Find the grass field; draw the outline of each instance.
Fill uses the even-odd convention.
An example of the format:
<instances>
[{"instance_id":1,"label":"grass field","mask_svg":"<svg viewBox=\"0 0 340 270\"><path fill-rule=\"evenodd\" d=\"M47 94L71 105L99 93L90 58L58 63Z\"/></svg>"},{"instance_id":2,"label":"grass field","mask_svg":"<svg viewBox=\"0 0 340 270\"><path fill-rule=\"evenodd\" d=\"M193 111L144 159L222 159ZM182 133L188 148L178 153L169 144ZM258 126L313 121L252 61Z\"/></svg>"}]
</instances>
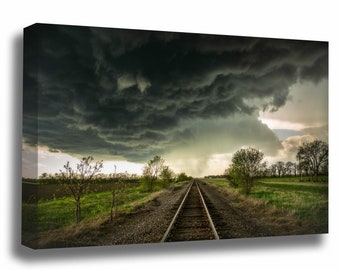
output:
<instances>
[{"instance_id":1,"label":"grass field","mask_svg":"<svg viewBox=\"0 0 340 270\"><path fill-rule=\"evenodd\" d=\"M324 184L309 182L301 182L299 176L298 178L290 177L288 178L271 178L257 179L252 189L249 198L260 200L265 203L265 205L271 206L288 211L294 216L302 221L307 221L312 224L316 232L328 232L328 184L322 183ZM222 189L232 189L229 185L226 179L207 179L205 181L214 185Z\"/></svg>"},{"instance_id":2,"label":"grass field","mask_svg":"<svg viewBox=\"0 0 340 270\"><path fill-rule=\"evenodd\" d=\"M33 234L69 226L75 223L75 203L73 197L68 196L53 199L41 198L36 202L31 201L22 203L22 229L24 233ZM82 222L87 222L92 219L95 219L101 216L109 216L111 209L111 202L112 194L110 190L107 191L93 192L84 195L81 201L81 210ZM162 185L160 183L155 186L153 192L147 192L142 184L138 185L132 185L124 191L124 202L119 207L119 211L124 212L128 212L135 207L144 203L154 193L162 189ZM46 189L50 189L51 188L46 185ZM44 185L40 188L43 189Z\"/></svg>"}]
</instances>

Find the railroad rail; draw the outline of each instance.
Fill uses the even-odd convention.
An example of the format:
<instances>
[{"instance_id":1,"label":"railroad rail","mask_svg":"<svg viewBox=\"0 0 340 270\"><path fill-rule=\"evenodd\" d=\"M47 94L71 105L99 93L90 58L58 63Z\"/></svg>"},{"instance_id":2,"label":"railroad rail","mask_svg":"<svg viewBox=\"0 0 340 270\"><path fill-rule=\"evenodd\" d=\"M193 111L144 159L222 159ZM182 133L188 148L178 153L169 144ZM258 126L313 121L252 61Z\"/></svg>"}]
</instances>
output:
<instances>
[{"instance_id":1,"label":"railroad rail","mask_svg":"<svg viewBox=\"0 0 340 270\"><path fill-rule=\"evenodd\" d=\"M219 236L215 228L214 224L210 215L201 191L197 182L198 181L193 180L190 184L187 190L181 203L176 212L161 241L162 242L188 241L193 240L206 240L219 239Z\"/></svg>"}]
</instances>

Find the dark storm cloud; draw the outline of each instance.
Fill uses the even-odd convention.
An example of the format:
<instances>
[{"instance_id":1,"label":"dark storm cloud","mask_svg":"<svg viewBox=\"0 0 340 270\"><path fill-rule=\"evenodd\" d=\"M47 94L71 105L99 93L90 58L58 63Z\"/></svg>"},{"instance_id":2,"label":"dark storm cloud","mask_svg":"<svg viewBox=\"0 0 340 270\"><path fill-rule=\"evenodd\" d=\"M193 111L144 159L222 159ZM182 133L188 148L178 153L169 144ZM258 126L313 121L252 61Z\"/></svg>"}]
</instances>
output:
<instances>
[{"instance_id":1,"label":"dark storm cloud","mask_svg":"<svg viewBox=\"0 0 340 270\"><path fill-rule=\"evenodd\" d=\"M46 25L36 25L26 30L24 85L24 141L29 144L36 144L37 140L34 127L39 126L38 135L38 143L55 150L82 155L92 154L97 156L123 158L133 161L144 161L153 155L161 154L191 138L192 132L179 123L189 120L220 118L227 118L235 114L250 115L259 109L275 110L286 104L289 93L289 87L300 78L316 82L328 75L328 48L325 42L296 41L239 37L98 28ZM263 99L260 109L258 104L255 99ZM38 122L31 123L35 115Z\"/></svg>"},{"instance_id":2,"label":"dark storm cloud","mask_svg":"<svg viewBox=\"0 0 340 270\"><path fill-rule=\"evenodd\" d=\"M323 77L324 78L328 76L328 53L325 53L322 55L313 62L312 65L306 66L302 68L301 75L302 78L308 80L312 81L316 83L320 81Z\"/></svg>"}]
</instances>

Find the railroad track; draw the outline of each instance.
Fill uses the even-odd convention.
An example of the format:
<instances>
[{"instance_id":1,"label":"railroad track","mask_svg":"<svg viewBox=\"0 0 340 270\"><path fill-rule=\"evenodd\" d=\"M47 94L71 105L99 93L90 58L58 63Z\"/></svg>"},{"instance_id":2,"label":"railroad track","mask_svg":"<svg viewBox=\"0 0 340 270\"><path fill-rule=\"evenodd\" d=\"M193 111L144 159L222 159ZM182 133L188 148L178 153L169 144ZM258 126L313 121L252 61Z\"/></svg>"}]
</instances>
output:
<instances>
[{"instance_id":1,"label":"railroad track","mask_svg":"<svg viewBox=\"0 0 340 270\"><path fill-rule=\"evenodd\" d=\"M186 193L179 207L161 241L162 242L188 241L194 240L206 240L219 239L219 237L212 220L198 184L194 179L190 184Z\"/></svg>"}]
</instances>

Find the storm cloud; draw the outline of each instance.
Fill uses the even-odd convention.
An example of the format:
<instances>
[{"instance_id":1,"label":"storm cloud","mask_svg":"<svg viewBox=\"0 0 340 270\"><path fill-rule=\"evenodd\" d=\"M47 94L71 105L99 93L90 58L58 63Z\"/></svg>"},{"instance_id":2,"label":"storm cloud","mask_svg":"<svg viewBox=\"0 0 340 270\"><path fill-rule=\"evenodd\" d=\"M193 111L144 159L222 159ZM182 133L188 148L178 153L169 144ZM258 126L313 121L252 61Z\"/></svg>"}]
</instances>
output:
<instances>
[{"instance_id":1,"label":"storm cloud","mask_svg":"<svg viewBox=\"0 0 340 270\"><path fill-rule=\"evenodd\" d=\"M328 76L328 42L273 39L134 30L37 24L25 29L24 88L24 117L23 140L28 145L42 145L54 150L80 156L90 154L98 158L129 160L133 162L145 162L155 155L166 155L186 149L196 155L204 155L198 148L208 154L221 153L242 145L240 136L245 143L259 142L262 137L270 146L263 143L257 143L270 152L278 151L281 146L274 134L257 120L258 112L262 110L275 111L285 105L290 95L290 87L301 80L317 83ZM202 142L216 140L211 146Z\"/></svg>"}]
</instances>

